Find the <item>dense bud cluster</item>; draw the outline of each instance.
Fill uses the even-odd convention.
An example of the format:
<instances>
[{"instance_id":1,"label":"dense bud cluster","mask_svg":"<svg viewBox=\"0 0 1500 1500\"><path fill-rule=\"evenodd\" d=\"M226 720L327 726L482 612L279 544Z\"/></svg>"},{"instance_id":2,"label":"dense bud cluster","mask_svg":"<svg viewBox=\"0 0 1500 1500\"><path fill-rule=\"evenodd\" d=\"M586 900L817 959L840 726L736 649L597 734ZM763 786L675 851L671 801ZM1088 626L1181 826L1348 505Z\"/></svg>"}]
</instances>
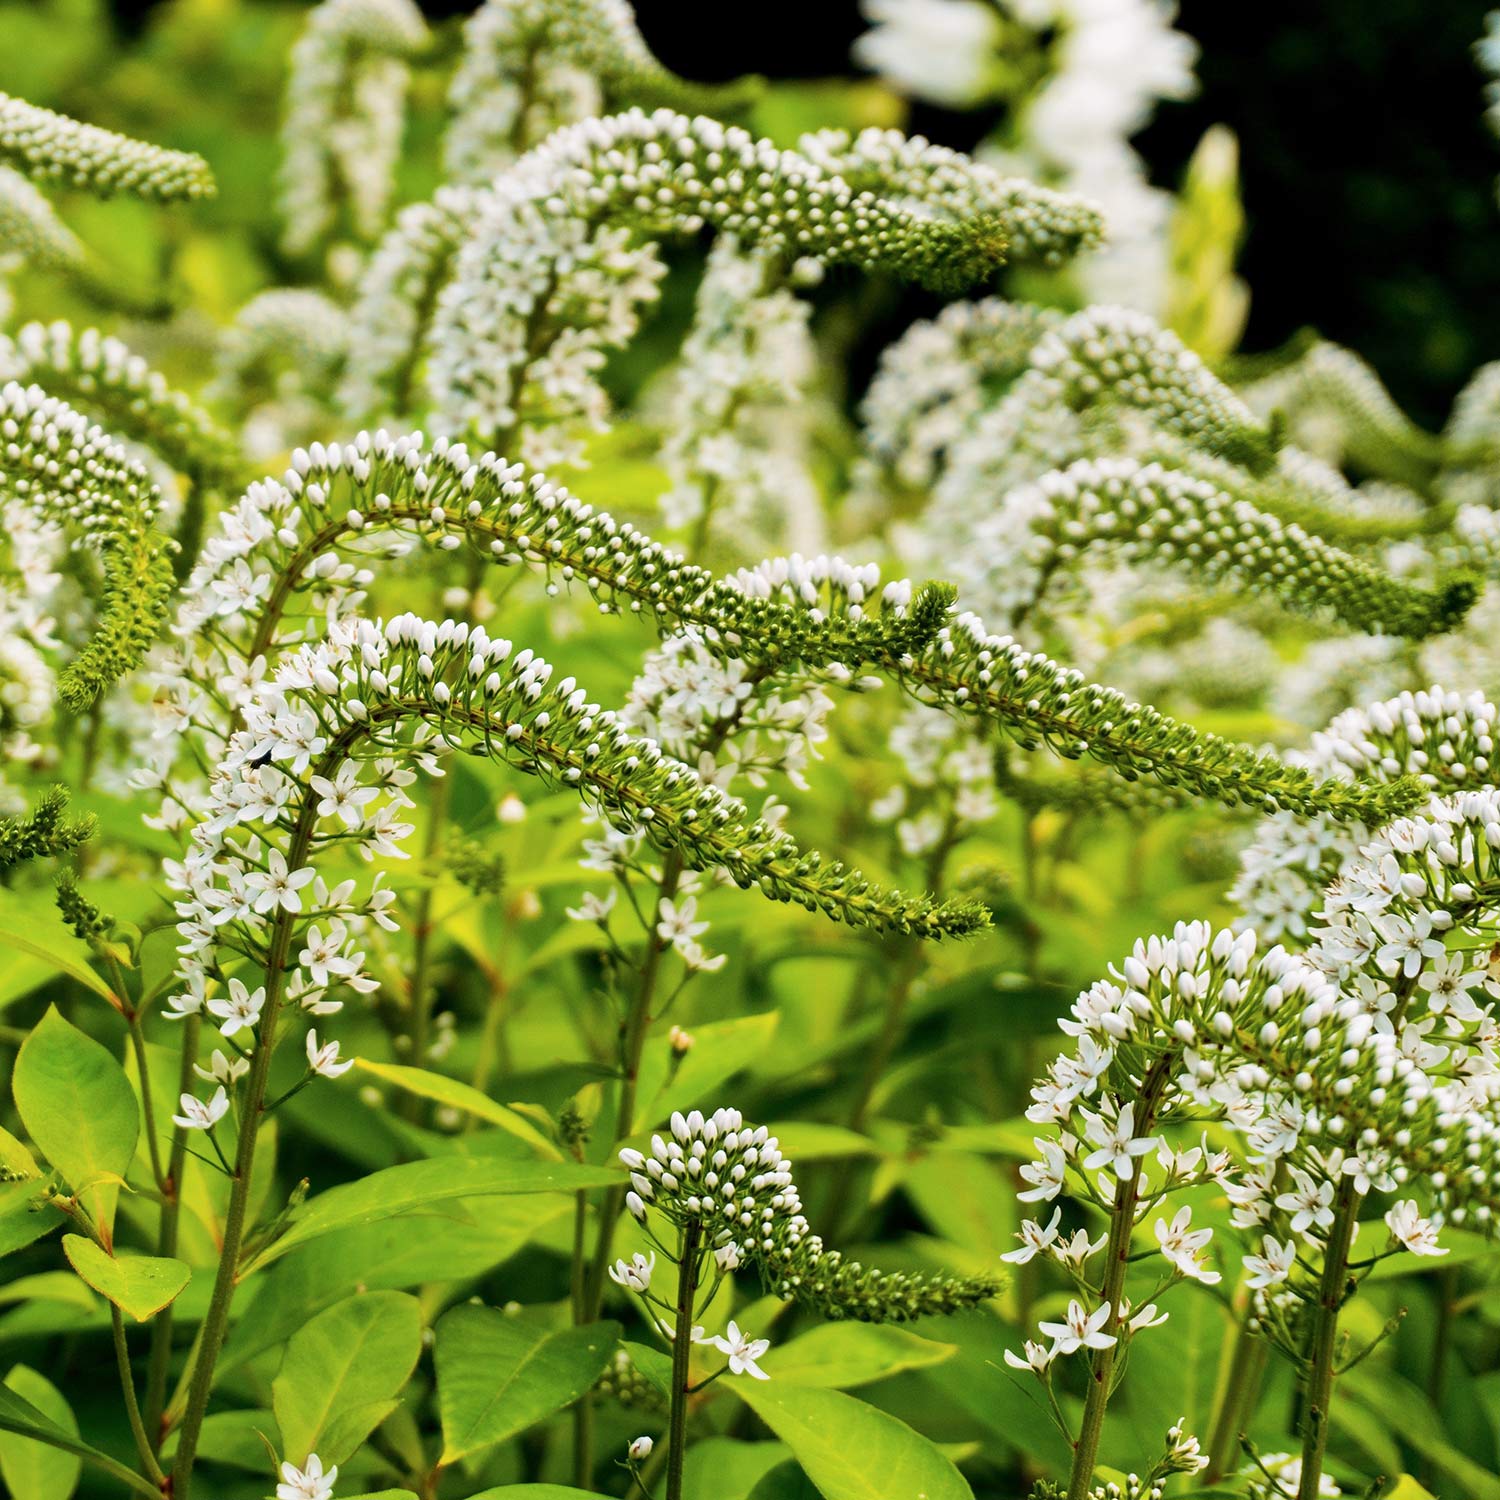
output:
<instances>
[{"instance_id":1,"label":"dense bud cluster","mask_svg":"<svg viewBox=\"0 0 1500 1500\"><path fill-rule=\"evenodd\" d=\"M870 128L852 136L842 129L813 132L800 137L799 149L812 162L857 190L897 200L910 200L941 219L995 220L1004 236L1007 256L1011 261L1034 260L1053 267L1099 246L1106 230L1100 209L1086 199L1040 186L1026 178L1008 176L964 154L894 130Z\"/></svg>"},{"instance_id":2,"label":"dense bud cluster","mask_svg":"<svg viewBox=\"0 0 1500 1500\"><path fill-rule=\"evenodd\" d=\"M348 210L348 227L360 238L373 239L384 226L394 185L408 79L407 59L426 47L429 31L413 0L324 0L310 13L305 30L292 51L283 136L283 158L279 179L284 248L289 255L307 254L339 226L340 209Z\"/></svg>"},{"instance_id":3,"label":"dense bud cluster","mask_svg":"<svg viewBox=\"0 0 1500 1500\"><path fill-rule=\"evenodd\" d=\"M1109 546L1113 555L1132 564L1183 564L1207 580L1274 594L1292 609L1329 609L1345 622L1367 631L1419 638L1455 627L1477 596L1478 584L1458 576L1433 591L1402 582L1311 534L1191 474L1124 459L1082 460L1011 492L977 532L985 556L997 559L999 575L987 590L1007 619L1022 619L1041 598L1054 573L1089 549Z\"/></svg>"},{"instance_id":4,"label":"dense bud cluster","mask_svg":"<svg viewBox=\"0 0 1500 1500\"><path fill-rule=\"evenodd\" d=\"M0 817L0 875L4 875L19 865L30 860L50 858L69 853L93 837L97 828L97 820L92 813L70 820L64 818L70 797L67 789L59 785L42 792L31 809L21 815Z\"/></svg>"},{"instance_id":5,"label":"dense bud cluster","mask_svg":"<svg viewBox=\"0 0 1500 1500\"><path fill-rule=\"evenodd\" d=\"M1254 407L1279 409L1288 414L1295 432L1307 434L1316 450L1327 448L1327 458L1346 459L1359 469L1403 480L1425 489L1441 456L1439 439L1417 427L1402 412L1368 364L1350 350L1320 340L1296 361L1245 392Z\"/></svg>"},{"instance_id":6,"label":"dense bud cluster","mask_svg":"<svg viewBox=\"0 0 1500 1500\"><path fill-rule=\"evenodd\" d=\"M449 90L450 125L445 142L445 164L451 181L481 183L557 128L603 112L606 103L650 102L692 113L723 114L744 105L758 92L758 79L722 85L695 84L668 71L650 53L626 0L487 0L464 24L464 53Z\"/></svg>"},{"instance_id":7,"label":"dense bud cluster","mask_svg":"<svg viewBox=\"0 0 1500 1500\"><path fill-rule=\"evenodd\" d=\"M78 121L0 92L0 158L38 181L53 181L105 195L124 193L158 201L211 196L216 188L207 163L196 154L165 149Z\"/></svg>"},{"instance_id":8,"label":"dense bud cluster","mask_svg":"<svg viewBox=\"0 0 1500 1500\"><path fill-rule=\"evenodd\" d=\"M243 463L233 439L191 399L169 387L163 377L118 339L91 328L78 330L64 320L26 324L12 337L0 336L0 380L34 383L75 405L96 414L112 433L144 445L174 469L189 476L195 484L214 489L229 489L242 475Z\"/></svg>"},{"instance_id":9,"label":"dense bud cluster","mask_svg":"<svg viewBox=\"0 0 1500 1500\"><path fill-rule=\"evenodd\" d=\"M882 352L879 365L861 406L864 445L879 469L914 491L923 492L935 482L949 453L991 398L991 386L1010 382L1024 370L1039 339L1059 318L1049 309L996 297L951 303L935 319L919 321Z\"/></svg>"},{"instance_id":10,"label":"dense bud cluster","mask_svg":"<svg viewBox=\"0 0 1500 1500\"><path fill-rule=\"evenodd\" d=\"M1432 795L1494 784L1495 725L1500 711L1480 693L1461 694L1435 686L1343 712L1313 738L1307 750L1289 758L1320 774L1366 784L1388 783L1401 776L1413 776ZM1241 873L1230 895L1245 911L1245 921L1264 937L1299 946L1307 943L1319 896L1370 836L1360 823L1338 824L1320 815L1309 818L1279 812L1263 823L1241 859Z\"/></svg>"},{"instance_id":11,"label":"dense bud cluster","mask_svg":"<svg viewBox=\"0 0 1500 1500\"><path fill-rule=\"evenodd\" d=\"M139 663L166 619L173 582L171 558L175 545L153 528L159 493L144 468L107 434L64 403L45 394L39 387L9 383L0 392L0 487L38 513L63 523L79 544L101 553L105 572L98 614L89 641L59 677L59 695L75 710L88 706L108 684Z\"/></svg>"},{"instance_id":12,"label":"dense bud cluster","mask_svg":"<svg viewBox=\"0 0 1500 1500\"><path fill-rule=\"evenodd\" d=\"M12 168L0 165L0 256L48 269L75 272L85 264L86 253L81 242L57 215L49 199L26 178Z\"/></svg>"},{"instance_id":13,"label":"dense bud cluster","mask_svg":"<svg viewBox=\"0 0 1500 1500\"><path fill-rule=\"evenodd\" d=\"M774 1293L819 1310L826 1317L890 1323L972 1307L996 1294L1000 1283L993 1278L922 1277L871 1270L824 1249L822 1241L810 1233L790 1167L766 1126L746 1127L738 1110L721 1109L706 1117L697 1111L672 1115L670 1133L653 1136L648 1153L625 1147L619 1155L631 1173L632 1190L627 1200L632 1212L643 1219L655 1211L676 1226L698 1225L714 1250L726 1251L727 1264L754 1266Z\"/></svg>"}]
</instances>

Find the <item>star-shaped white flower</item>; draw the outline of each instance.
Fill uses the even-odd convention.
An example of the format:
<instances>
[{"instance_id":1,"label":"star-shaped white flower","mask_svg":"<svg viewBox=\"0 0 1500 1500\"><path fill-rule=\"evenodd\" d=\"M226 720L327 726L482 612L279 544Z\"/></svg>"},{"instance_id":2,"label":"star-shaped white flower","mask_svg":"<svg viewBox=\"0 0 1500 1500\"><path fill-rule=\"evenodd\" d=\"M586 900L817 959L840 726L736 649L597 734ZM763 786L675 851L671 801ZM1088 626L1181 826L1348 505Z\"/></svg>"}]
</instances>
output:
<instances>
[{"instance_id":1,"label":"star-shaped white flower","mask_svg":"<svg viewBox=\"0 0 1500 1500\"><path fill-rule=\"evenodd\" d=\"M304 1468L298 1469L289 1460L281 1465L282 1482L277 1485L276 1500L332 1500L334 1483L338 1474L338 1466L334 1465L325 1473L320 1458L314 1453L308 1456Z\"/></svg>"},{"instance_id":2,"label":"star-shaped white flower","mask_svg":"<svg viewBox=\"0 0 1500 1500\"><path fill-rule=\"evenodd\" d=\"M221 1085L209 1101L204 1102L189 1094L181 1094L180 1103L181 1113L173 1117L174 1123L183 1129L209 1130L228 1112L229 1102L225 1088Z\"/></svg>"},{"instance_id":3,"label":"star-shaped white flower","mask_svg":"<svg viewBox=\"0 0 1500 1500\"><path fill-rule=\"evenodd\" d=\"M765 1339L752 1339L742 1333L736 1322L730 1320L724 1337L716 1336L705 1341L718 1349L727 1356L729 1372L736 1375L749 1374L755 1379L764 1380L771 1378L755 1363L769 1350L770 1342Z\"/></svg>"},{"instance_id":4,"label":"star-shaped white flower","mask_svg":"<svg viewBox=\"0 0 1500 1500\"><path fill-rule=\"evenodd\" d=\"M1039 1323L1040 1331L1054 1339L1054 1354L1070 1354L1081 1348L1104 1349L1116 1343L1116 1336L1102 1332L1105 1323L1109 1320L1111 1309L1108 1303L1103 1304L1092 1314L1088 1313L1081 1303L1074 1299L1069 1302L1065 1320L1059 1323L1043 1321Z\"/></svg>"}]
</instances>

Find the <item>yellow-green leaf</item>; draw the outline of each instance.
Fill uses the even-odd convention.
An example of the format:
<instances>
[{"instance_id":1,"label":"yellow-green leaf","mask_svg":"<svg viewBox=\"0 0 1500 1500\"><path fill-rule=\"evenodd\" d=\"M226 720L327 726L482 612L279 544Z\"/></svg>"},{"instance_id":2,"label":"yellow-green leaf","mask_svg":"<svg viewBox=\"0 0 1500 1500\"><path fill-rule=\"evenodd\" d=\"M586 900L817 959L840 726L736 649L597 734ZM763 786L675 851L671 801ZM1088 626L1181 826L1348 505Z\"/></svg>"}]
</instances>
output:
<instances>
[{"instance_id":1,"label":"yellow-green leaf","mask_svg":"<svg viewBox=\"0 0 1500 1500\"><path fill-rule=\"evenodd\" d=\"M69 1500L77 1487L82 1462L74 1453L10 1431L0 1431L0 1474L10 1495L31 1500ZM4 1384L60 1429L77 1439L79 1428L67 1399L43 1375L20 1363L8 1373Z\"/></svg>"},{"instance_id":2,"label":"yellow-green leaf","mask_svg":"<svg viewBox=\"0 0 1500 1500\"><path fill-rule=\"evenodd\" d=\"M112 1224L119 1189L109 1178L124 1178L133 1159L140 1127L139 1107L122 1066L106 1048L73 1026L52 1006L21 1047L14 1070L13 1095L26 1130L47 1161L77 1190L85 1183L95 1184L80 1191L84 1204L107 1230Z\"/></svg>"},{"instance_id":3,"label":"yellow-green leaf","mask_svg":"<svg viewBox=\"0 0 1500 1500\"><path fill-rule=\"evenodd\" d=\"M396 1291L377 1291L348 1297L312 1318L288 1341L279 1372L272 1385L274 1410L285 1456L300 1467L316 1451L326 1466L345 1463L396 1404L394 1400L410 1376L421 1351L422 1315L415 1297Z\"/></svg>"},{"instance_id":4,"label":"yellow-green leaf","mask_svg":"<svg viewBox=\"0 0 1500 1500\"><path fill-rule=\"evenodd\" d=\"M727 1385L787 1446L825 1500L973 1500L973 1491L948 1457L933 1443L891 1415L840 1392L734 1378Z\"/></svg>"},{"instance_id":5,"label":"yellow-green leaf","mask_svg":"<svg viewBox=\"0 0 1500 1500\"><path fill-rule=\"evenodd\" d=\"M775 1347L760 1363L777 1382L809 1387L840 1389L867 1384L901 1373L942 1363L956 1354L956 1345L935 1342L894 1326L846 1322L818 1325L789 1342Z\"/></svg>"},{"instance_id":6,"label":"yellow-green leaf","mask_svg":"<svg viewBox=\"0 0 1500 1500\"><path fill-rule=\"evenodd\" d=\"M176 1259L123 1253L111 1255L87 1238L72 1234L63 1236L63 1249L74 1269L87 1284L137 1321L145 1321L173 1301L188 1283L192 1271L187 1264Z\"/></svg>"},{"instance_id":7,"label":"yellow-green leaf","mask_svg":"<svg viewBox=\"0 0 1500 1500\"><path fill-rule=\"evenodd\" d=\"M431 1071L406 1065L377 1062L359 1057L356 1064L357 1069L411 1093L455 1109L492 1124L526 1142L543 1158L562 1161L562 1152L541 1131L514 1109L499 1103L470 1085Z\"/></svg>"},{"instance_id":8,"label":"yellow-green leaf","mask_svg":"<svg viewBox=\"0 0 1500 1500\"><path fill-rule=\"evenodd\" d=\"M435 1353L439 1411L444 1441L441 1463L447 1464L491 1446L552 1416L589 1390L609 1360L619 1341L619 1324L604 1322L554 1330L535 1317L506 1315L486 1307L463 1305L448 1312L436 1326Z\"/></svg>"},{"instance_id":9,"label":"yellow-green leaf","mask_svg":"<svg viewBox=\"0 0 1500 1500\"><path fill-rule=\"evenodd\" d=\"M117 1007L121 1001L90 964L88 946L68 932L53 904L26 903L24 898L8 894L4 912L0 912L0 950L10 955L23 954L42 961L55 972L64 974Z\"/></svg>"}]
</instances>

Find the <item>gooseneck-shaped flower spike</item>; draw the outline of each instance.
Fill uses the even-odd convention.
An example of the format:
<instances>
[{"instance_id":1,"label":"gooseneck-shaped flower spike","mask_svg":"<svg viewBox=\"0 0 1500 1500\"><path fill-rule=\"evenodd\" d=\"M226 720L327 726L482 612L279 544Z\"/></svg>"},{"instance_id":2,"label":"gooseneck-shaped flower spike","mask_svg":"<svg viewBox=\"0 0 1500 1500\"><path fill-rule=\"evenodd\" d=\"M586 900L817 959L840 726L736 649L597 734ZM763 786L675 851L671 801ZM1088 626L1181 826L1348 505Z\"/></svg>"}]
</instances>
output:
<instances>
[{"instance_id":1,"label":"gooseneck-shaped flower spike","mask_svg":"<svg viewBox=\"0 0 1500 1500\"><path fill-rule=\"evenodd\" d=\"M1192 474L1125 458L1080 461L1011 492L979 532L990 554L1003 559L1008 587L996 590L1010 603L1014 618L1022 618L1039 599L1052 573L1088 550L1108 548L1112 555L1131 563L1187 566L1204 579L1274 595L1290 608L1307 613L1326 608L1347 624L1366 631L1418 639L1455 628L1478 597L1479 583L1470 575L1452 576L1431 589L1401 581L1378 568Z\"/></svg>"},{"instance_id":2,"label":"gooseneck-shaped flower spike","mask_svg":"<svg viewBox=\"0 0 1500 1500\"><path fill-rule=\"evenodd\" d=\"M1280 807L1379 824L1416 806L1422 792L1409 781L1375 787L1326 778L1181 724L989 631L973 614L950 617L951 589L880 580L835 559L784 559L720 579L518 464L440 440L428 450L419 434L394 438L382 432L296 454L285 476L256 483L205 544L202 563L189 582L176 631L185 640L199 640L207 629L242 636L238 659L249 662L273 649L283 613L309 621L325 619L341 591L364 585L355 565L370 554L360 539L395 532L443 551L470 545L495 564L540 567L554 589L581 581L607 613L635 614L662 631L692 631L719 655L873 671L897 680L921 700L981 723L1029 748L1045 743L1065 758L1089 757L1130 781L1147 777L1169 792L1272 811Z\"/></svg>"},{"instance_id":3,"label":"gooseneck-shaped flower spike","mask_svg":"<svg viewBox=\"0 0 1500 1500\"><path fill-rule=\"evenodd\" d=\"M283 158L279 179L284 249L291 255L307 254L337 227L341 210L347 209L350 229L361 239L374 239L384 226L393 189L403 122L409 58L424 49L430 36L421 12L411 0L324 0L311 11L303 34L293 48L282 137Z\"/></svg>"},{"instance_id":4,"label":"gooseneck-shaped flower spike","mask_svg":"<svg viewBox=\"0 0 1500 1500\"><path fill-rule=\"evenodd\" d=\"M208 164L197 154L161 148L30 104L0 92L0 161L8 162L33 179L86 189L102 196L125 193L157 201L212 196L216 188Z\"/></svg>"},{"instance_id":5,"label":"gooseneck-shaped flower spike","mask_svg":"<svg viewBox=\"0 0 1500 1500\"><path fill-rule=\"evenodd\" d=\"M192 400L169 387L163 377L118 339L91 328L79 330L64 320L27 323L12 338L0 334L0 380L33 383L97 417L108 430L150 449L173 469L188 476L197 485L216 490L235 487L243 481L245 464L232 437Z\"/></svg>"},{"instance_id":6,"label":"gooseneck-shaped flower spike","mask_svg":"<svg viewBox=\"0 0 1500 1500\"><path fill-rule=\"evenodd\" d=\"M102 600L93 633L77 657L59 675L59 693L75 712L88 706L107 686L139 663L165 623L173 586L171 559L176 545L153 528L158 492L145 469L106 433L70 407L36 387L11 383L0 389L0 488L73 531L81 542L101 553L104 565Z\"/></svg>"},{"instance_id":7,"label":"gooseneck-shaped flower spike","mask_svg":"<svg viewBox=\"0 0 1500 1500\"><path fill-rule=\"evenodd\" d=\"M463 54L449 90L450 124L443 153L451 181L481 183L556 128L605 111L606 105L655 104L691 113L721 115L742 109L760 93L764 82L754 77L723 84L699 84L678 77L652 56L626 0L488 0L465 21Z\"/></svg>"}]
</instances>

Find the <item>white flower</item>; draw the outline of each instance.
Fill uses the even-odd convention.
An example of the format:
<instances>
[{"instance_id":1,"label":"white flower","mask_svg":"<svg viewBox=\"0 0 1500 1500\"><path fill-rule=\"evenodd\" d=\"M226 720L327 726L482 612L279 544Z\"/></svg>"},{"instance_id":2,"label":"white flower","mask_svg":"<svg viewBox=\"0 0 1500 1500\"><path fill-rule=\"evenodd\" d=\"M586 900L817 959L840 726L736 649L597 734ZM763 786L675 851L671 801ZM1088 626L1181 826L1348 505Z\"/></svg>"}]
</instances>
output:
<instances>
[{"instance_id":1,"label":"white flower","mask_svg":"<svg viewBox=\"0 0 1500 1500\"><path fill-rule=\"evenodd\" d=\"M183 1129L200 1130L209 1130L228 1112L229 1102L225 1088L220 1086L210 1100L205 1103L190 1094L183 1094L179 1102L183 1113L173 1116L174 1123Z\"/></svg>"},{"instance_id":2,"label":"white flower","mask_svg":"<svg viewBox=\"0 0 1500 1500\"><path fill-rule=\"evenodd\" d=\"M1040 1331L1055 1339L1055 1354L1070 1354L1082 1347L1097 1349L1107 1348L1116 1343L1116 1335L1102 1333L1103 1326L1110 1316L1111 1309L1108 1303L1102 1305L1092 1314L1087 1313L1082 1304L1075 1299L1069 1302L1065 1320L1060 1323L1039 1322Z\"/></svg>"},{"instance_id":3,"label":"white flower","mask_svg":"<svg viewBox=\"0 0 1500 1500\"><path fill-rule=\"evenodd\" d=\"M1212 1285L1221 1279L1220 1273L1206 1269L1202 1261L1202 1251L1212 1237L1213 1229L1189 1230L1191 1207L1183 1206L1169 1224L1161 1218L1156 1221L1154 1228L1162 1253L1181 1275Z\"/></svg>"},{"instance_id":4,"label":"white flower","mask_svg":"<svg viewBox=\"0 0 1500 1500\"><path fill-rule=\"evenodd\" d=\"M648 1435L643 1435L637 1437L630 1442L627 1449L628 1458L633 1462L640 1462L649 1457L654 1447L653 1439Z\"/></svg>"},{"instance_id":5,"label":"white flower","mask_svg":"<svg viewBox=\"0 0 1500 1500\"><path fill-rule=\"evenodd\" d=\"M1002 37L998 13L978 0L865 0L863 11L875 26L856 40L852 54L859 64L881 74L903 91L953 108L974 107L992 92L997 80L997 54Z\"/></svg>"},{"instance_id":6,"label":"white flower","mask_svg":"<svg viewBox=\"0 0 1500 1500\"><path fill-rule=\"evenodd\" d=\"M285 858L279 850L271 849L268 853L268 868L267 872L251 871L245 878L246 885L257 892L253 904L255 912L264 914L278 908L290 913L300 912L302 905L299 890L313 880L316 871L306 865L296 870L289 870Z\"/></svg>"},{"instance_id":7,"label":"white flower","mask_svg":"<svg viewBox=\"0 0 1500 1500\"><path fill-rule=\"evenodd\" d=\"M1133 1103L1122 1106L1112 1126L1101 1116L1085 1111L1087 1137L1099 1147L1085 1158L1083 1164L1086 1169L1097 1170L1109 1165L1118 1180L1125 1181L1135 1170L1135 1160L1156 1148L1156 1139L1151 1137L1133 1138L1134 1108Z\"/></svg>"},{"instance_id":8,"label":"white flower","mask_svg":"<svg viewBox=\"0 0 1500 1500\"><path fill-rule=\"evenodd\" d=\"M1020 1169L1021 1178L1035 1185L1017 1194L1018 1201L1029 1202L1054 1199L1062 1189L1066 1168L1066 1157L1061 1147L1055 1141L1038 1139L1034 1141L1042 1155L1042 1161L1023 1164Z\"/></svg>"},{"instance_id":9,"label":"white flower","mask_svg":"<svg viewBox=\"0 0 1500 1500\"><path fill-rule=\"evenodd\" d=\"M593 892L585 892L578 907L566 908L566 915L574 921L583 922L606 923L613 909L618 895L617 889L612 888L602 897Z\"/></svg>"},{"instance_id":10,"label":"white flower","mask_svg":"<svg viewBox=\"0 0 1500 1500\"><path fill-rule=\"evenodd\" d=\"M1014 1264L1026 1264L1037 1254L1047 1250L1056 1239L1062 1210L1058 1208L1045 1228L1034 1221L1023 1221L1017 1237L1022 1241L1021 1248L1001 1255L1000 1260Z\"/></svg>"},{"instance_id":11,"label":"white flower","mask_svg":"<svg viewBox=\"0 0 1500 1500\"><path fill-rule=\"evenodd\" d=\"M265 999L265 989L263 985L252 992L237 978L230 978L228 997L218 997L208 1002L207 1009L217 1018L220 1032L226 1039L242 1029L252 1029L258 1023Z\"/></svg>"},{"instance_id":12,"label":"white flower","mask_svg":"<svg viewBox=\"0 0 1500 1500\"><path fill-rule=\"evenodd\" d=\"M194 1072L203 1080L224 1085L231 1085L249 1072L250 1065L247 1060L238 1056L229 1059L222 1051L215 1049L212 1054L209 1067L194 1064Z\"/></svg>"},{"instance_id":13,"label":"white flower","mask_svg":"<svg viewBox=\"0 0 1500 1500\"><path fill-rule=\"evenodd\" d=\"M316 1030L310 1030L306 1039L308 1066L311 1072L332 1079L341 1076L353 1066L353 1059L339 1061L340 1044L335 1040L319 1046Z\"/></svg>"},{"instance_id":14,"label":"white flower","mask_svg":"<svg viewBox=\"0 0 1500 1500\"><path fill-rule=\"evenodd\" d=\"M1420 1216L1417 1204L1412 1200L1400 1200L1385 1214L1385 1222L1394 1238L1408 1251L1419 1256L1435 1257L1448 1254L1450 1250L1438 1244L1437 1227L1431 1220Z\"/></svg>"},{"instance_id":15,"label":"white flower","mask_svg":"<svg viewBox=\"0 0 1500 1500\"><path fill-rule=\"evenodd\" d=\"M742 1249L736 1242L730 1241L715 1249L713 1253L716 1262L721 1272L728 1273L738 1268L742 1259Z\"/></svg>"},{"instance_id":16,"label":"white flower","mask_svg":"<svg viewBox=\"0 0 1500 1500\"><path fill-rule=\"evenodd\" d=\"M334 1483L338 1473L338 1465L333 1465L325 1475L320 1458L314 1453L307 1457L305 1468L299 1469L288 1461L281 1465L282 1482L277 1485L276 1500L332 1500Z\"/></svg>"},{"instance_id":17,"label":"white flower","mask_svg":"<svg viewBox=\"0 0 1500 1500\"><path fill-rule=\"evenodd\" d=\"M736 1322L730 1320L724 1337L716 1336L705 1341L727 1355L730 1372L735 1375L748 1374L759 1380L766 1380L770 1377L755 1363L767 1352L770 1346L769 1340L761 1339L753 1340L742 1334Z\"/></svg>"},{"instance_id":18,"label":"white flower","mask_svg":"<svg viewBox=\"0 0 1500 1500\"><path fill-rule=\"evenodd\" d=\"M364 819L364 806L378 795L377 787L360 785L358 781L358 766L353 762L345 762L340 768L334 780L318 776L310 777L309 786L321 798L317 810L320 816L338 816L347 828L354 829L360 827Z\"/></svg>"},{"instance_id":19,"label":"white flower","mask_svg":"<svg viewBox=\"0 0 1500 1500\"><path fill-rule=\"evenodd\" d=\"M678 904L664 896L659 902L656 932L661 941L671 944L681 952L688 943L696 946L696 939L709 928L709 923L696 921L696 897L687 896Z\"/></svg>"},{"instance_id":20,"label":"white flower","mask_svg":"<svg viewBox=\"0 0 1500 1500\"><path fill-rule=\"evenodd\" d=\"M1004 1357L1007 1364L1015 1369L1026 1370L1041 1375L1047 1370L1057 1350L1029 1340L1024 1345L1024 1358L1017 1355L1010 1349L1004 1350Z\"/></svg>"},{"instance_id":21,"label":"white flower","mask_svg":"<svg viewBox=\"0 0 1500 1500\"><path fill-rule=\"evenodd\" d=\"M623 1259L617 1259L613 1266L609 1268L609 1276L616 1284L638 1293L644 1293L649 1289L656 1261L656 1256L653 1251L648 1257L636 1252L628 1263Z\"/></svg>"},{"instance_id":22,"label":"white flower","mask_svg":"<svg viewBox=\"0 0 1500 1500\"><path fill-rule=\"evenodd\" d=\"M1290 1240L1280 1245L1272 1235L1264 1235L1262 1239L1263 1255L1246 1254L1243 1262L1245 1269L1250 1273L1245 1284L1252 1289L1260 1289L1284 1282L1289 1275L1296 1258L1295 1242Z\"/></svg>"},{"instance_id":23,"label":"white flower","mask_svg":"<svg viewBox=\"0 0 1500 1500\"><path fill-rule=\"evenodd\" d=\"M1315 1183L1301 1169L1293 1168L1294 1189L1278 1196L1275 1201L1277 1207L1292 1214L1291 1227L1294 1233L1305 1234L1310 1227L1325 1229L1332 1224L1334 1215L1332 1210L1333 1188L1330 1182Z\"/></svg>"}]
</instances>

